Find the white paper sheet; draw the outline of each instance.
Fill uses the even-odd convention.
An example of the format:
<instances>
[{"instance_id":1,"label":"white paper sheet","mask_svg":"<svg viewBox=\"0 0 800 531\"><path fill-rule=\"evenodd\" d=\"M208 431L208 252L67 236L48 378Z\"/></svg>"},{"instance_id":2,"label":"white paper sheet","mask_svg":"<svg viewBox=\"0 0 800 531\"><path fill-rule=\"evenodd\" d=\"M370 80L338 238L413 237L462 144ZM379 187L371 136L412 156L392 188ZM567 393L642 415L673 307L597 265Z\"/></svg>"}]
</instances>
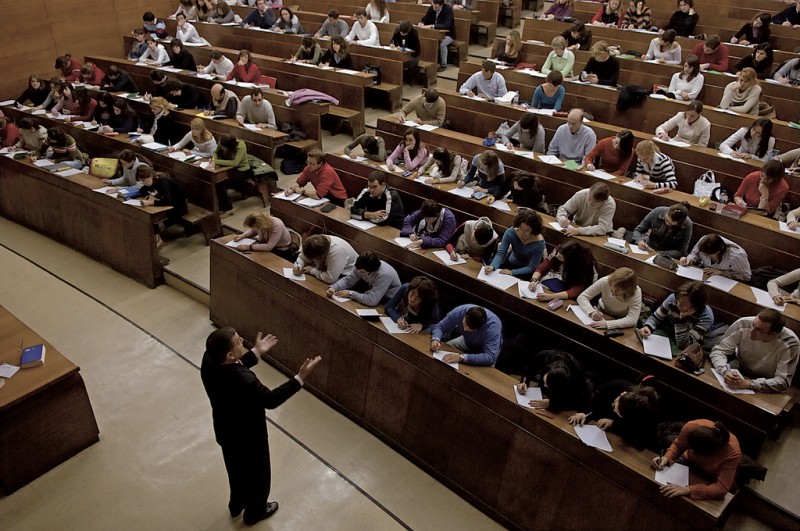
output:
<instances>
[{"instance_id":1,"label":"white paper sheet","mask_svg":"<svg viewBox=\"0 0 800 531\"><path fill-rule=\"evenodd\" d=\"M439 350L439 351L433 353L433 357L438 360L442 362L442 358L447 354L456 354L458 353ZM456 370L460 369L459 368L459 363L447 363L447 366L448 365Z\"/></svg>"},{"instance_id":2,"label":"white paper sheet","mask_svg":"<svg viewBox=\"0 0 800 531\"><path fill-rule=\"evenodd\" d=\"M772 298L767 291L762 290L751 286L751 289L756 299L756 303L765 307L774 309L777 311L782 312L786 309L786 305L779 305L775 304Z\"/></svg>"},{"instance_id":3,"label":"white paper sheet","mask_svg":"<svg viewBox=\"0 0 800 531\"><path fill-rule=\"evenodd\" d=\"M510 212L511 210L510 206L504 201L499 200L495 200L490 206L498 210L503 211Z\"/></svg>"},{"instance_id":4,"label":"white paper sheet","mask_svg":"<svg viewBox=\"0 0 800 531\"><path fill-rule=\"evenodd\" d=\"M611 237L609 236L607 239L608 242L619 247L625 247L627 242L623 239Z\"/></svg>"},{"instance_id":5,"label":"white paper sheet","mask_svg":"<svg viewBox=\"0 0 800 531\"><path fill-rule=\"evenodd\" d=\"M667 360L671 360L672 358L671 348L669 338L652 334L642 341L645 354L652 355L652 356Z\"/></svg>"},{"instance_id":6,"label":"white paper sheet","mask_svg":"<svg viewBox=\"0 0 800 531\"><path fill-rule=\"evenodd\" d=\"M735 389L730 387L725 383L724 378L716 369L712 368L712 373L720 384L724 390L732 394L756 394L752 389Z\"/></svg>"},{"instance_id":7,"label":"white paper sheet","mask_svg":"<svg viewBox=\"0 0 800 531\"><path fill-rule=\"evenodd\" d=\"M432 253L432 254L441 260L444 264L449 266L452 265L465 264L467 260L465 260L459 256L457 260L451 260L450 253L445 250L439 250Z\"/></svg>"},{"instance_id":8,"label":"white paper sheet","mask_svg":"<svg viewBox=\"0 0 800 531\"><path fill-rule=\"evenodd\" d=\"M470 198L474 192L472 188L466 187L460 187L454 188L448 191L450 193L462 197Z\"/></svg>"},{"instance_id":9,"label":"white paper sheet","mask_svg":"<svg viewBox=\"0 0 800 531\"><path fill-rule=\"evenodd\" d=\"M137 199L130 199L125 201L124 200L123 204L140 207L142 206L141 200Z\"/></svg>"},{"instance_id":10,"label":"white paper sheet","mask_svg":"<svg viewBox=\"0 0 800 531\"><path fill-rule=\"evenodd\" d=\"M278 193L272 195L273 198L281 200L292 201L301 197L301 193L293 193L287 196L284 192L278 192Z\"/></svg>"},{"instance_id":11,"label":"white paper sheet","mask_svg":"<svg viewBox=\"0 0 800 531\"><path fill-rule=\"evenodd\" d=\"M400 246L405 248L409 246L412 242L412 240L408 237L396 237L398 238L394 238L395 243Z\"/></svg>"},{"instance_id":12,"label":"white paper sheet","mask_svg":"<svg viewBox=\"0 0 800 531\"><path fill-rule=\"evenodd\" d=\"M703 280L703 270L697 267L691 266L684 266L678 265L676 272L678 276L702 282Z\"/></svg>"},{"instance_id":13,"label":"white paper sheet","mask_svg":"<svg viewBox=\"0 0 800 531\"><path fill-rule=\"evenodd\" d=\"M168 148L169 146L163 144L158 142L149 142L151 143L142 144L142 147L147 149L156 150L164 150Z\"/></svg>"},{"instance_id":14,"label":"white paper sheet","mask_svg":"<svg viewBox=\"0 0 800 531\"><path fill-rule=\"evenodd\" d=\"M549 222L548 225L552 228L557 231L563 231L567 228L561 226L558 221L552 221L554 222Z\"/></svg>"},{"instance_id":15,"label":"white paper sheet","mask_svg":"<svg viewBox=\"0 0 800 531\"><path fill-rule=\"evenodd\" d=\"M67 177L83 173L83 171L79 169L71 168L57 173L57 175L61 176L62 177Z\"/></svg>"},{"instance_id":16,"label":"white paper sheet","mask_svg":"<svg viewBox=\"0 0 800 531\"><path fill-rule=\"evenodd\" d=\"M617 176L611 174L599 169L594 170L585 172L597 178L605 180L610 180L616 178Z\"/></svg>"},{"instance_id":17,"label":"white paper sheet","mask_svg":"<svg viewBox=\"0 0 800 531\"><path fill-rule=\"evenodd\" d=\"M539 155L539 160L548 164L555 165L563 165L563 163L558 157L550 155Z\"/></svg>"},{"instance_id":18,"label":"white paper sheet","mask_svg":"<svg viewBox=\"0 0 800 531\"><path fill-rule=\"evenodd\" d=\"M381 316L379 312L375 309L369 308L364 309L360 308L356 309L356 313L359 317L364 318L373 318L377 317L380 318Z\"/></svg>"},{"instance_id":19,"label":"white paper sheet","mask_svg":"<svg viewBox=\"0 0 800 531\"><path fill-rule=\"evenodd\" d=\"M9 106L14 104L15 100L11 99L13 100L6 100L2 102L0 102L0 106Z\"/></svg>"},{"instance_id":20,"label":"white paper sheet","mask_svg":"<svg viewBox=\"0 0 800 531\"><path fill-rule=\"evenodd\" d=\"M436 126L431 124L425 124L423 125L418 126L419 129L425 131L432 131L436 129L440 126Z\"/></svg>"},{"instance_id":21,"label":"white paper sheet","mask_svg":"<svg viewBox=\"0 0 800 531\"><path fill-rule=\"evenodd\" d=\"M16 372L20 370L20 367L4 363L0 367L0 377L7 378L11 378Z\"/></svg>"},{"instance_id":22,"label":"white paper sheet","mask_svg":"<svg viewBox=\"0 0 800 531\"><path fill-rule=\"evenodd\" d=\"M238 248L238 246L243 245L248 246L257 243L256 239L248 238L244 238L238 241L231 240L225 245L233 248Z\"/></svg>"},{"instance_id":23,"label":"white paper sheet","mask_svg":"<svg viewBox=\"0 0 800 531\"><path fill-rule=\"evenodd\" d=\"M400 328L391 318L386 316L383 316L379 319L386 329L388 333L395 334L402 334L409 333L409 331Z\"/></svg>"},{"instance_id":24,"label":"white paper sheet","mask_svg":"<svg viewBox=\"0 0 800 531\"><path fill-rule=\"evenodd\" d=\"M346 223L353 225L362 230L368 230L377 226L370 221L364 220L350 219Z\"/></svg>"},{"instance_id":25,"label":"white paper sheet","mask_svg":"<svg viewBox=\"0 0 800 531\"><path fill-rule=\"evenodd\" d=\"M518 279L512 275L505 275L496 270L486 274L485 268L481 267L477 276L478 280L485 282L502 290L505 290L509 287L517 283Z\"/></svg>"},{"instance_id":26,"label":"white paper sheet","mask_svg":"<svg viewBox=\"0 0 800 531\"><path fill-rule=\"evenodd\" d=\"M580 306L576 305L569 305L566 311L572 311L579 319L583 324L588 326L594 321Z\"/></svg>"},{"instance_id":27,"label":"white paper sheet","mask_svg":"<svg viewBox=\"0 0 800 531\"><path fill-rule=\"evenodd\" d=\"M719 275L713 275L708 279L707 283L712 286L716 288L724 291L729 292L738 284L738 281Z\"/></svg>"},{"instance_id":28,"label":"white paper sheet","mask_svg":"<svg viewBox=\"0 0 800 531\"><path fill-rule=\"evenodd\" d=\"M669 467L659 471L655 471L655 481L658 483L663 485L672 484L685 487L689 485L689 467L685 465L677 463L675 463Z\"/></svg>"},{"instance_id":29,"label":"white paper sheet","mask_svg":"<svg viewBox=\"0 0 800 531\"><path fill-rule=\"evenodd\" d=\"M350 301L350 299L346 297L341 297L334 295L332 297L333 301L334 300L341 303L345 303L349 301Z\"/></svg>"},{"instance_id":30,"label":"white paper sheet","mask_svg":"<svg viewBox=\"0 0 800 531\"><path fill-rule=\"evenodd\" d=\"M595 425L576 425L573 426L576 433L581 441L588 446L600 449L611 453L613 450L607 437L606 433Z\"/></svg>"},{"instance_id":31,"label":"white paper sheet","mask_svg":"<svg viewBox=\"0 0 800 531\"><path fill-rule=\"evenodd\" d=\"M630 249L633 254L638 254L645 255L649 254L649 251L640 249L637 244L630 243L629 246Z\"/></svg>"},{"instance_id":32,"label":"white paper sheet","mask_svg":"<svg viewBox=\"0 0 800 531\"><path fill-rule=\"evenodd\" d=\"M544 293L542 283L537 283L535 291L528 290L529 282L527 281L519 280L517 283L519 295L521 298L536 299L536 295L540 293Z\"/></svg>"},{"instance_id":33,"label":"white paper sheet","mask_svg":"<svg viewBox=\"0 0 800 531\"><path fill-rule=\"evenodd\" d=\"M244 126L247 129L253 131L258 131L259 129L256 124L253 124L245 123Z\"/></svg>"},{"instance_id":34,"label":"white paper sheet","mask_svg":"<svg viewBox=\"0 0 800 531\"><path fill-rule=\"evenodd\" d=\"M729 154L728 154L720 152L716 154L722 158L727 158L725 159L733 160L738 162L745 163L745 160L740 158L735 157Z\"/></svg>"},{"instance_id":35,"label":"white paper sheet","mask_svg":"<svg viewBox=\"0 0 800 531\"><path fill-rule=\"evenodd\" d=\"M644 186L633 179L623 184L623 186L624 186L632 188L639 190L645 190Z\"/></svg>"},{"instance_id":36,"label":"white paper sheet","mask_svg":"<svg viewBox=\"0 0 800 531\"><path fill-rule=\"evenodd\" d=\"M655 255L650 256L645 262L655 266L654 261L657 255L653 254ZM658 267L657 265L656 267Z\"/></svg>"},{"instance_id":37,"label":"white paper sheet","mask_svg":"<svg viewBox=\"0 0 800 531\"><path fill-rule=\"evenodd\" d=\"M304 198L296 203L310 208L315 208L330 201L326 198L316 199L309 197Z\"/></svg>"},{"instance_id":38,"label":"white paper sheet","mask_svg":"<svg viewBox=\"0 0 800 531\"><path fill-rule=\"evenodd\" d=\"M34 166L41 167L51 165L55 163L51 160L45 159L38 159L32 163Z\"/></svg>"},{"instance_id":39,"label":"white paper sheet","mask_svg":"<svg viewBox=\"0 0 800 531\"><path fill-rule=\"evenodd\" d=\"M526 408L535 409L528 403L532 400L542 400L542 393L540 387L534 387L528 386L525 394L520 394L517 389L516 385L512 386L518 404Z\"/></svg>"},{"instance_id":40,"label":"white paper sheet","mask_svg":"<svg viewBox=\"0 0 800 531\"><path fill-rule=\"evenodd\" d=\"M780 221L779 222L779 230L796 236L800 236L800 229L796 230L792 230L788 228L788 224L786 222Z\"/></svg>"},{"instance_id":41,"label":"white paper sheet","mask_svg":"<svg viewBox=\"0 0 800 531\"><path fill-rule=\"evenodd\" d=\"M293 280L302 281L306 281L306 276L303 272L299 275L295 275L292 266L287 268L283 268L283 274L285 278Z\"/></svg>"}]
</instances>

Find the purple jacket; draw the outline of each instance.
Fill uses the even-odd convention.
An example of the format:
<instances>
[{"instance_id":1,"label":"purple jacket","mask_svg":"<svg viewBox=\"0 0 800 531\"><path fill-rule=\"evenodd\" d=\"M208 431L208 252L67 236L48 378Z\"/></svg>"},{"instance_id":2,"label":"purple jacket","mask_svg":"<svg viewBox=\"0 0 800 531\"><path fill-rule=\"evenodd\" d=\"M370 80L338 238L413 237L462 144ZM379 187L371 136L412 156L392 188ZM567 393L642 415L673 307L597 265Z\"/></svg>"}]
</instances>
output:
<instances>
[{"instance_id":1,"label":"purple jacket","mask_svg":"<svg viewBox=\"0 0 800 531\"><path fill-rule=\"evenodd\" d=\"M421 248L443 248L455 230L457 225L454 214L448 208L442 208L442 220L437 232L430 232L425 229L426 224L420 210L417 210L405 217L402 228L400 232L400 236L408 236L414 232L421 237L422 243Z\"/></svg>"},{"instance_id":2,"label":"purple jacket","mask_svg":"<svg viewBox=\"0 0 800 531\"><path fill-rule=\"evenodd\" d=\"M288 106L296 105L313 100L320 100L329 102L335 105L339 105L339 100L325 93L310 89L302 88L294 91L289 97L286 102Z\"/></svg>"}]
</instances>

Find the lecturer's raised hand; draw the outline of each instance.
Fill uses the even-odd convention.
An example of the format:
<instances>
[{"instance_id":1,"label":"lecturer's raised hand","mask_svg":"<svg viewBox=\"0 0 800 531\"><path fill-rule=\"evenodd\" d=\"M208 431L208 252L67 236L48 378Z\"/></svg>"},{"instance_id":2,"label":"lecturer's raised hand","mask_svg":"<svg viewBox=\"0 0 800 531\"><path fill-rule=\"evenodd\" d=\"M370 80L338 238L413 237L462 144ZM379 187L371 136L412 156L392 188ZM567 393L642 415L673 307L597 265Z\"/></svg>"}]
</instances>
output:
<instances>
[{"instance_id":1,"label":"lecturer's raised hand","mask_svg":"<svg viewBox=\"0 0 800 531\"><path fill-rule=\"evenodd\" d=\"M258 332L257 337L255 341L253 349L258 355L262 357L272 348L276 345L278 341L276 337L271 334L263 335L262 332Z\"/></svg>"},{"instance_id":2,"label":"lecturer's raised hand","mask_svg":"<svg viewBox=\"0 0 800 531\"><path fill-rule=\"evenodd\" d=\"M306 358L298 371L298 375L304 382L311 373L317 365L322 360L321 356L316 356L314 359Z\"/></svg>"}]
</instances>

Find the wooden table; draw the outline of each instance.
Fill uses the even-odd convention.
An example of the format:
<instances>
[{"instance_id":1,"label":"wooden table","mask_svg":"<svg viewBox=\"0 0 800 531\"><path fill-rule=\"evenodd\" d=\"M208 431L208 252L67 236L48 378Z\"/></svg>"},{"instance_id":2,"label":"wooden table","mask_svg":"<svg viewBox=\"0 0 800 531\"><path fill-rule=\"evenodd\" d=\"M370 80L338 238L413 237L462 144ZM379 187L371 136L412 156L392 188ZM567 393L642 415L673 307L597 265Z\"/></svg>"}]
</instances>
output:
<instances>
[{"instance_id":1,"label":"wooden table","mask_svg":"<svg viewBox=\"0 0 800 531\"><path fill-rule=\"evenodd\" d=\"M46 350L45 363L41 366L20 370L0 388L0 492L7 496L98 441L99 431L79 368L4 308L0 305L0 362L19 366L20 356L18 348L21 343L24 348L44 343Z\"/></svg>"}]
</instances>

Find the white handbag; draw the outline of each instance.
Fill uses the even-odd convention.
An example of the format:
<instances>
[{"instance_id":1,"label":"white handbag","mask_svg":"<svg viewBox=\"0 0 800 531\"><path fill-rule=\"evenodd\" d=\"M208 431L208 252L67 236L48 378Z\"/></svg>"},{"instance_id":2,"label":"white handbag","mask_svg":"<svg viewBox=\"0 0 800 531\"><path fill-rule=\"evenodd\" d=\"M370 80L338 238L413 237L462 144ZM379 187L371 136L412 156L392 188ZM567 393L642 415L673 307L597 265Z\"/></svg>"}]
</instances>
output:
<instances>
[{"instance_id":1,"label":"white handbag","mask_svg":"<svg viewBox=\"0 0 800 531\"><path fill-rule=\"evenodd\" d=\"M720 187L720 183L716 182L716 177L714 171L708 170L695 181L693 195L697 197L711 197L714 190Z\"/></svg>"}]
</instances>

